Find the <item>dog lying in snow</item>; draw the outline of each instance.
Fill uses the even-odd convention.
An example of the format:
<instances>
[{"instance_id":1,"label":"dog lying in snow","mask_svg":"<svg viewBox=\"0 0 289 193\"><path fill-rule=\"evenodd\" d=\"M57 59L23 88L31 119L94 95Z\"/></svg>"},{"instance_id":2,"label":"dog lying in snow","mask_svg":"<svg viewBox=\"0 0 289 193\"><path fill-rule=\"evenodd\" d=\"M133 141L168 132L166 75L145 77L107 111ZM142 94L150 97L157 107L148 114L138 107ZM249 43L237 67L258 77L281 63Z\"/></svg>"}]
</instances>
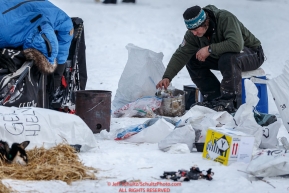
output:
<instances>
[{"instance_id":1,"label":"dog lying in snow","mask_svg":"<svg viewBox=\"0 0 289 193\"><path fill-rule=\"evenodd\" d=\"M25 141L20 144L18 143L13 143L10 149L9 146L7 142L0 140L0 159L5 161L9 163L16 163L22 165L26 165L28 162L27 154L26 153L25 148L29 145L30 141Z\"/></svg>"}]
</instances>

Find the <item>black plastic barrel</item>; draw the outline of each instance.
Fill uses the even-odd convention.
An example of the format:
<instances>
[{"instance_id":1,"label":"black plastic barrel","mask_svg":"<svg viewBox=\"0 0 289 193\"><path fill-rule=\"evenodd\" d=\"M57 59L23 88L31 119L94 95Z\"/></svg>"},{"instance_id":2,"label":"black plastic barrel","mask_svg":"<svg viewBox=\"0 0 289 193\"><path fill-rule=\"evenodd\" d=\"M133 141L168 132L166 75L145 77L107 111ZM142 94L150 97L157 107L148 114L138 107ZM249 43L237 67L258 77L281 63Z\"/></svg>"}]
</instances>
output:
<instances>
[{"instance_id":1,"label":"black plastic barrel","mask_svg":"<svg viewBox=\"0 0 289 193\"><path fill-rule=\"evenodd\" d=\"M76 115L78 115L88 126L92 131L94 133L98 133L102 130L105 129L109 132L110 131L111 109L111 91L99 90L83 90L79 91L76 91L75 94L76 100L75 105Z\"/></svg>"},{"instance_id":2,"label":"black plastic barrel","mask_svg":"<svg viewBox=\"0 0 289 193\"><path fill-rule=\"evenodd\" d=\"M196 103L197 101L198 103L199 93L199 89L195 86L197 85L184 85L185 97L185 110L189 110L192 104Z\"/></svg>"}]
</instances>

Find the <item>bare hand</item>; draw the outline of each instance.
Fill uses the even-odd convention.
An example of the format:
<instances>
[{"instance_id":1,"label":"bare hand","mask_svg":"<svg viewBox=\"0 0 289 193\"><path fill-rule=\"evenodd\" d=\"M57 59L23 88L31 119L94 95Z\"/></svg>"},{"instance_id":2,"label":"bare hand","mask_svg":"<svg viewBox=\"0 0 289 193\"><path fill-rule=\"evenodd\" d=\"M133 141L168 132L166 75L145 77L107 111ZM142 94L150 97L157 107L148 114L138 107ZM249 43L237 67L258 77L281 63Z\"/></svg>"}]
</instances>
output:
<instances>
[{"instance_id":1,"label":"bare hand","mask_svg":"<svg viewBox=\"0 0 289 193\"><path fill-rule=\"evenodd\" d=\"M166 90L170 83L170 80L167 78L165 78L161 80L156 86L157 90L158 88L162 89L163 86Z\"/></svg>"},{"instance_id":2,"label":"bare hand","mask_svg":"<svg viewBox=\"0 0 289 193\"><path fill-rule=\"evenodd\" d=\"M202 48L196 53L196 57L199 61L203 61L203 63L210 54L208 51L208 47L210 46L207 46Z\"/></svg>"}]
</instances>

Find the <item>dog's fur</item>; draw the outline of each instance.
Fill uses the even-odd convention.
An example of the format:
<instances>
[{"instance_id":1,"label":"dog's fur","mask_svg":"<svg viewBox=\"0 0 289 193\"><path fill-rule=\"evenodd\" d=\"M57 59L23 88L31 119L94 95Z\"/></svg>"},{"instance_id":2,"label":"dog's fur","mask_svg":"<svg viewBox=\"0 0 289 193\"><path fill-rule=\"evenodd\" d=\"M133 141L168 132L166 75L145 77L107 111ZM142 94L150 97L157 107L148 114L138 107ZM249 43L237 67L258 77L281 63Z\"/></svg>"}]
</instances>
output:
<instances>
[{"instance_id":1,"label":"dog's fur","mask_svg":"<svg viewBox=\"0 0 289 193\"><path fill-rule=\"evenodd\" d=\"M50 64L46 57L41 53L38 50L30 48L29 49L25 49L24 52L26 59L35 61L34 62L34 65L38 67L39 71L40 71L45 74L50 74L54 72L57 66L57 63L55 59L54 64Z\"/></svg>"},{"instance_id":2,"label":"dog's fur","mask_svg":"<svg viewBox=\"0 0 289 193\"><path fill-rule=\"evenodd\" d=\"M13 143L10 149L9 146L7 142L0 140L0 159L6 161L4 162L12 163L16 163L22 165L26 165L28 162L28 158L26 153L25 148L29 145L30 141L25 141L19 144L20 143Z\"/></svg>"}]
</instances>

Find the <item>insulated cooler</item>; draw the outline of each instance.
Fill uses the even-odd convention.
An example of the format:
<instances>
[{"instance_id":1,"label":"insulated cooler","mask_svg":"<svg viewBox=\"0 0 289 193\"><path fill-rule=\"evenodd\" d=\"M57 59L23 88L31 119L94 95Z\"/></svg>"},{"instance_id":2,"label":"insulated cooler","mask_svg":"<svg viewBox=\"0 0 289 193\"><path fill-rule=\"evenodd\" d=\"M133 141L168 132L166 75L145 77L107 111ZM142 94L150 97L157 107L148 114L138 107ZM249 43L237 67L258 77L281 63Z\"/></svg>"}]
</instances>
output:
<instances>
[{"instance_id":1,"label":"insulated cooler","mask_svg":"<svg viewBox=\"0 0 289 193\"><path fill-rule=\"evenodd\" d=\"M256 107L256 110L259 112L268 114L268 102L267 85L265 84L257 83L253 83L257 86L258 92L259 101ZM266 75L264 70L261 68L259 68L253 71L243 72L242 75L242 103L243 105L246 101L246 96L244 82L245 79L250 79L251 77L255 77L261 79L266 79Z\"/></svg>"}]
</instances>

